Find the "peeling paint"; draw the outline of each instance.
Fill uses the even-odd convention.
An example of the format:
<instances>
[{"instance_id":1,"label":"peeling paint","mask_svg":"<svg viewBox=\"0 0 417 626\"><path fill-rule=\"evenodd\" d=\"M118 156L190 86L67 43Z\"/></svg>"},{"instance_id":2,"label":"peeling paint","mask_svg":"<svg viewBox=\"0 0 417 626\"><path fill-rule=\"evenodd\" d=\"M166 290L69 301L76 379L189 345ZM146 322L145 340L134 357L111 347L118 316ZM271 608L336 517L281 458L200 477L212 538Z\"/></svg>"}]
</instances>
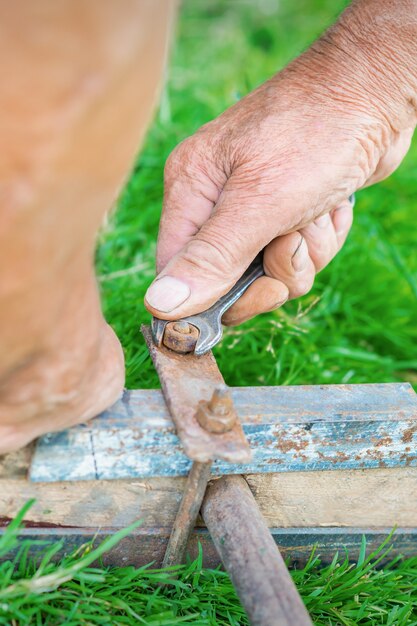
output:
<instances>
[{"instance_id":1,"label":"peeling paint","mask_svg":"<svg viewBox=\"0 0 417 626\"><path fill-rule=\"evenodd\" d=\"M316 387L284 387L236 388L232 390L234 402L253 454L252 461L246 465L216 461L213 466L213 474L242 473L263 473L408 466L417 465L417 455L409 440L417 430L417 397L406 384L363 385ZM188 473L191 463L184 453L159 390L130 391L129 396L91 422L57 433L51 433L38 440L30 472L30 480L45 482L55 481L130 478L145 478L157 476L182 476Z\"/></svg>"}]
</instances>

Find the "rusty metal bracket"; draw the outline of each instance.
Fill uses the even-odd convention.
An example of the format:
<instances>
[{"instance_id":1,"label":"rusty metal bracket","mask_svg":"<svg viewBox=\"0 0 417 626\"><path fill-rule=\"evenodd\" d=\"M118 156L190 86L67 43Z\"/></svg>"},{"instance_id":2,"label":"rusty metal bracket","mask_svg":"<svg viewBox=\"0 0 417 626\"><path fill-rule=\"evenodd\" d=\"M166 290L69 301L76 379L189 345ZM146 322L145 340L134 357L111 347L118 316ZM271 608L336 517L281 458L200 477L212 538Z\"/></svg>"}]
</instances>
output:
<instances>
[{"instance_id":1,"label":"rusty metal bracket","mask_svg":"<svg viewBox=\"0 0 417 626\"><path fill-rule=\"evenodd\" d=\"M189 473L183 495L169 539L163 560L162 566L165 567L176 565L181 562L186 551L190 535L194 528L201 506L210 476L211 466L211 462L204 463L194 462Z\"/></svg>"},{"instance_id":2,"label":"rusty metal bracket","mask_svg":"<svg viewBox=\"0 0 417 626\"><path fill-rule=\"evenodd\" d=\"M142 325L142 332L146 341L153 363L159 375L164 396L178 434L184 447L185 452L190 459L203 463L220 459L234 463L244 463L249 461L251 457L250 447L246 439L240 422L237 416L231 429L226 432L211 432L201 426L197 418L197 413L203 409L211 400L215 391L224 384L224 380L211 353L207 353L201 356L197 356L193 353L185 354L179 354L163 346L156 346L153 340L150 328Z\"/></svg>"}]
</instances>

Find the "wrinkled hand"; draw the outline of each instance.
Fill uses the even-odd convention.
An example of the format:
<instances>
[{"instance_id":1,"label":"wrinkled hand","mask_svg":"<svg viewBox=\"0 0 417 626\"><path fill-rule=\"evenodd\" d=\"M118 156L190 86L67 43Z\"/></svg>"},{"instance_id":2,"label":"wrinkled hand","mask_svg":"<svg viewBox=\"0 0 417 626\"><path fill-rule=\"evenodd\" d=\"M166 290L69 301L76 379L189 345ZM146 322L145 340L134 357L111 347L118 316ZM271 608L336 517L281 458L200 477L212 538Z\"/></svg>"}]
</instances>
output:
<instances>
[{"instance_id":1,"label":"wrinkled hand","mask_svg":"<svg viewBox=\"0 0 417 626\"><path fill-rule=\"evenodd\" d=\"M205 310L230 289L260 250L264 249L265 276L255 281L244 295L225 315L224 323L238 323L256 314L279 307L287 300L308 293L316 275L340 250L348 234L352 221L352 208L347 198L358 189L385 178L398 166L408 149L416 118L403 109L400 99L392 99L382 80L367 85L366 78L349 60L342 56L330 37L324 37L290 66L180 144L169 157L165 172L165 195L157 251L157 277L146 294L146 305L153 314L164 319L175 319Z\"/></svg>"}]
</instances>

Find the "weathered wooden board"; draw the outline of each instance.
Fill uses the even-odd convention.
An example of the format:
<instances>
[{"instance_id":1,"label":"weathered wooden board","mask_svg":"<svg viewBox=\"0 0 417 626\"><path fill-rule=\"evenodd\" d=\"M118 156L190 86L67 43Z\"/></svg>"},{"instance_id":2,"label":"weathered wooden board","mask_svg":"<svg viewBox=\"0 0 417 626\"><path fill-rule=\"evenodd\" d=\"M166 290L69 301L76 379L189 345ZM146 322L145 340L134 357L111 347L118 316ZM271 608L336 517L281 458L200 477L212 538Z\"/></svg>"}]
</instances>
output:
<instances>
[{"instance_id":1,"label":"weathered wooden board","mask_svg":"<svg viewBox=\"0 0 417 626\"><path fill-rule=\"evenodd\" d=\"M280 473L273 475L254 474L245 476L269 527L330 527L334 526L383 527L391 528L395 526L412 527L417 525L417 467L406 468L312 472ZM105 527L122 528L141 518L144 528L161 527L171 529L181 499L185 478L162 478L107 481L92 481L49 483L32 483L18 477L0 479L0 522L13 518L29 498L36 498L36 502L26 516L27 521L37 524L79 527L101 528Z\"/></svg>"},{"instance_id":2,"label":"weathered wooden board","mask_svg":"<svg viewBox=\"0 0 417 626\"><path fill-rule=\"evenodd\" d=\"M373 528L291 528L287 529L275 528L270 529L283 557L288 559L292 565L301 566L307 562L313 548L323 564L331 563L337 550L344 557L344 549L348 550L350 560L354 562L358 558L363 535L367 540L367 554L378 548L391 532L391 528ZM137 529L101 558L105 566L123 566L132 565L139 567L151 563L156 567L161 565L169 535L169 529L157 527L153 529ZM20 535L20 542L27 540L36 540L38 544L31 544L29 555L39 560L44 556L46 547L52 543L62 542L62 549L54 555L54 560L58 559L86 543L92 541L97 545L115 531L111 529L76 528L25 528ZM192 559L197 556L199 542L203 549L203 566L208 567L218 567L220 561L210 536L205 529L196 529L190 539L187 552ZM417 555L417 530L412 528L398 528L390 542L393 547L384 563L398 555L413 556ZM20 546L10 553L7 558L13 558Z\"/></svg>"},{"instance_id":3,"label":"weathered wooden board","mask_svg":"<svg viewBox=\"0 0 417 626\"><path fill-rule=\"evenodd\" d=\"M218 461L213 464L213 474L242 473L266 473L410 466L417 466L417 397L410 384L389 384L269 387L233 388L233 400L254 456L250 463L237 465ZM185 476L189 471L190 461L183 453L161 393L158 389L126 392L121 401L90 423L42 437L37 444L30 472L31 481L57 481Z\"/></svg>"}]
</instances>

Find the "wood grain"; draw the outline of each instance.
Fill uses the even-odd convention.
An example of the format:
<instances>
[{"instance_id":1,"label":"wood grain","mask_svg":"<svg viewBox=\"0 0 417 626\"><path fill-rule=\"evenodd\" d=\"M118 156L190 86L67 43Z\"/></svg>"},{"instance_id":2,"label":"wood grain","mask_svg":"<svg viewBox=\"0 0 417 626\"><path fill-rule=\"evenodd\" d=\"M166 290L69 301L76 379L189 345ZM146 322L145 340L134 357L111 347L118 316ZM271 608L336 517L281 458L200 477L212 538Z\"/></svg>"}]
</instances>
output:
<instances>
[{"instance_id":1,"label":"wood grain","mask_svg":"<svg viewBox=\"0 0 417 626\"><path fill-rule=\"evenodd\" d=\"M408 527L416 526L417 514L417 468L403 468L389 469L286 473L265 476L261 475L246 475L247 479L269 527L360 526L385 527L401 526ZM144 527L158 526L171 528L181 498L184 478L156 478L143 480L91 481L56 483L31 483L23 479L2 479L0 481L0 518L9 518L14 516L29 498L34 497L38 500L28 514L27 519L36 522L82 527L107 527L122 528L137 519L142 519Z\"/></svg>"}]
</instances>

